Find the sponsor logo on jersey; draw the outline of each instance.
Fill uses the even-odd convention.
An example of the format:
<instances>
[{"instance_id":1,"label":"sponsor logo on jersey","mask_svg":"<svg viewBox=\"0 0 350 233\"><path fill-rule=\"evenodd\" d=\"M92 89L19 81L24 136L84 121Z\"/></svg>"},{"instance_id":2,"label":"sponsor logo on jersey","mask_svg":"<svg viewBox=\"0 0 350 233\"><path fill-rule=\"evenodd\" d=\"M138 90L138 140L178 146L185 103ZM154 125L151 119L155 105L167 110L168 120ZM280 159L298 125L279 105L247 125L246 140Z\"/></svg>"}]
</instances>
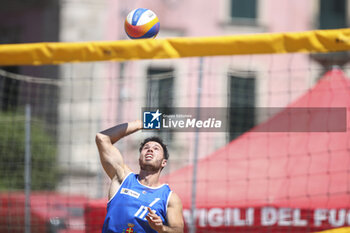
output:
<instances>
[{"instance_id":1,"label":"sponsor logo on jersey","mask_svg":"<svg viewBox=\"0 0 350 233\"><path fill-rule=\"evenodd\" d=\"M130 189L124 188L122 188L121 193L122 194L128 195L136 198L139 198L140 194L137 192Z\"/></svg>"}]
</instances>

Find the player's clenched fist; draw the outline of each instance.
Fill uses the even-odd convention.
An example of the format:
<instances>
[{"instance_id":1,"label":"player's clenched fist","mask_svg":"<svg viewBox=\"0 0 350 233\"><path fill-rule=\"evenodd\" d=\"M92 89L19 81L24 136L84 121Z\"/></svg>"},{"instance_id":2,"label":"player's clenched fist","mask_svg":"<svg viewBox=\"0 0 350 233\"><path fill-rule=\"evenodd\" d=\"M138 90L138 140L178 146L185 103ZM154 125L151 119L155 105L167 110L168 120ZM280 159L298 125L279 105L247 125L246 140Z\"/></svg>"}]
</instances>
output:
<instances>
[{"instance_id":1,"label":"player's clenched fist","mask_svg":"<svg viewBox=\"0 0 350 233\"><path fill-rule=\"evenodd\" d=\"M147 207L149 212L146 217L147 220L151 228L157 231L158 232L162 232L163 228L163 223L161 217L154 213L153 212L149 207Z\"/></svg>"}]
</instances>

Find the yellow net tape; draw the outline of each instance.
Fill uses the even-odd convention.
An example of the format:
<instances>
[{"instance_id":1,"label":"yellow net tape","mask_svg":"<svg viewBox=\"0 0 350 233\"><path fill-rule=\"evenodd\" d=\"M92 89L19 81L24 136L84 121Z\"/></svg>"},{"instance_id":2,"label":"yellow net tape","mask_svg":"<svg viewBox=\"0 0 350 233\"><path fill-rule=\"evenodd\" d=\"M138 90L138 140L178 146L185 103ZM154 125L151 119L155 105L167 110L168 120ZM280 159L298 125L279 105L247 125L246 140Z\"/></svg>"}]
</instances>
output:
<instances>
[{"instance_id":1,"label":"yellow net tape","mask_svg":"<svg viewBox=\"0 0 350 233\"><path fill-rule=\"evenodd\" d=\"M330 230L326 230L321 232L314 232L317 233L350 233L350 227L343 227L341 228L334 229Z\"/></svg>"},{"instance_id":2,"label":"yellow net tape","mask_svg":"<svg viewBox=\"0 0 350 233\"><path fill-rule=\"evenodd\" d=\"M69 62L82 62L107 60L120 61L139 59L158 59L203 56L235 55L252 54L260 54L314 52L333 52L350 50L350 29L337 29L333 30L318 30L302 32L284 33L273 33L242 35L210 37L194 37L162 39L152 39L92 42L71 42L16 44L10 44L0 45L0 65L34 65L57 64Z\"/></svg>"}]
</instances>

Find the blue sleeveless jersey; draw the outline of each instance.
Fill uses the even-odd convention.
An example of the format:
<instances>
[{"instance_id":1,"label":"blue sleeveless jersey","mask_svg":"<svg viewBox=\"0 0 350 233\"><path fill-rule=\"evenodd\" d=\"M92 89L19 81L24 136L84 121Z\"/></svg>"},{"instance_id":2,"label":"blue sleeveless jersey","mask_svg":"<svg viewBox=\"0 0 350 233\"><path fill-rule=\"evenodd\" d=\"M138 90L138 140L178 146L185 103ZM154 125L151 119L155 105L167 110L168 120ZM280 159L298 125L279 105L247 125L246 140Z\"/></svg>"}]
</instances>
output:
<instances>
[{"instance_id":1,"label":"blue sleeveless jersey","mask_svg":"<svg viewBox=\"0 0 350 233\"><path fill-rule=\"evenodd\" d=\"M166 216L167 206L171 191L168 185L164 183L161 187L154 188L143 185L138 181L138 174L130 173L123 181L115 195L110 199L107 205L107 214L104 223L102 233L110 233L114 232L123 233L142 233L147 232L157 233L149 225L145 217L148 213L147 207L150 207L160 217L166 226Z\"/></svg>"}]
</instances>

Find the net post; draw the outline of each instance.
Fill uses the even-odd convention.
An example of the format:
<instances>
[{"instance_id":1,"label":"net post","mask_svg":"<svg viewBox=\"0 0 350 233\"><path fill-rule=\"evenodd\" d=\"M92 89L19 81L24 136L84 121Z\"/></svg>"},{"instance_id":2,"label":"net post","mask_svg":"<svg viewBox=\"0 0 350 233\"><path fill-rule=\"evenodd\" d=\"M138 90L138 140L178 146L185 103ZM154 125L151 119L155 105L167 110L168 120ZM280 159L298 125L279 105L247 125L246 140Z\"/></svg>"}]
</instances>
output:
<instances>
[{"instance_id":1,"label":"net post","mask_svg":"<svg viewBox=\"0 0 350 233\"><path fill-rule=\"evenodd\" d=\"M25 169L24 173L25 189L25 233L30 233L31 231L31 203L30 199L31 193L31 108L30 104L26 104L25 107L25 162Z\"/></svg>"},{"instance_id":2,"label":"net post","mask_svg":"<svg viewBox=\"0 0 350 233\"><path fill-rule=\"evenodd\" d=\"M191 200L191 216L190 233L196 233L196 201L197 173L198 152L199 140L199 131L196 127L195 136L194 152L193 165L192 193ZM196 114L196 119L200 119L201 110L200 112L201 100L202 91L203 71L203 65L204 57L199 57L199 71L197 87L197 93Z\"/></svg>"}]
</instances>

